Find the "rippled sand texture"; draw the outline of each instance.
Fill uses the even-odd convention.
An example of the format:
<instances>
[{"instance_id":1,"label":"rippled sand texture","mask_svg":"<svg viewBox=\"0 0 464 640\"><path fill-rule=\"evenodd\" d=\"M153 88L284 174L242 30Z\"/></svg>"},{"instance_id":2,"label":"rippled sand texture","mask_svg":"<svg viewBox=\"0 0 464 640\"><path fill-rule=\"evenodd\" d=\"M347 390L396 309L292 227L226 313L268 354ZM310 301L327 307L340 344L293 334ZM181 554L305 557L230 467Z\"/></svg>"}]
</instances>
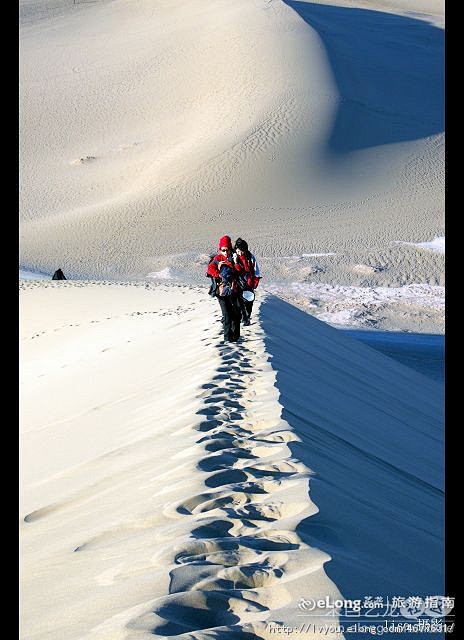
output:
<instances>
[{"instance_id":1,"label":"rippled sand texture","mask_svg":"<svg viewBox=\"0 0 464 640\"><path fill-rule=\"evenodd\" d=\"M113 0L94 3L22 0L21 55L21 216L21 263L27 267L52 273L58 265L69 275L112 279L137 278L176 262L193 277L205 269L182 252L208 253L223 233L246 237L264 265L267 278L300 281L315 272L315 282L364 285L444 284L443 255L395 242L422 243L444 234L443 7L439 1L369 3L344 1L341 6L287 0L198 0L193 3ZM275 260L311 252L334 252L332 258L308 264L309 272L295 274L292 262Z\"/></svg>"},{"instance_id":2,"label":"rippled sand texture","mask_svg":"<svg viewBox=\"0 0 464 640\"><path fill-rule=\"evenodd\" d=\"M154 638L274 638L273 625L300 626L315 620L301 618L300 599L352 597L388 593L442 592L442 387L269 295L255 304L253 321L238 344L223 344L218 304L197 287L175 284L50 282L25 282L21 284L22 420L21 448L22 638L26 640L130 640ZM307 628L299 637L340 639L341 635Z\"/></svg>"}]
</instances>

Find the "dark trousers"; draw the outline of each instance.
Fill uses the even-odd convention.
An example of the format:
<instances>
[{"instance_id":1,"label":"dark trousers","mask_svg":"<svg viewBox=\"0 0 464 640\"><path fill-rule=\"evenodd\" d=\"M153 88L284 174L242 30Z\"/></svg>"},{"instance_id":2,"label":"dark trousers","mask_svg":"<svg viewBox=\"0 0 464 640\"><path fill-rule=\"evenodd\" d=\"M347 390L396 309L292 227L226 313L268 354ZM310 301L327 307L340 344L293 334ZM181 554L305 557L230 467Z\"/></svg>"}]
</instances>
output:
<instances>
[{"instance_id":1,"label":"dark trousers","mask_svg":"<svg viewBox=\"0 0 464 640\"><path fill-rule=\"evenodd\" d=\"M245 301L241 295L239 297L239 303L241 314L241 318L245 321L250 319L253 305L253 301Z\"/></svg>"},{"instance_id":2,"label":"dark trousers","mask_svg":"<svg viewBox=\"0 0 464 640\"><path fill-rule=\"evenodd\" d=\"M236 341L240 336L240 322L241 314L237 295L233 294L225 297L217 297L222 312L224 332L224 341Z\"/></svg>"}]
</instances>

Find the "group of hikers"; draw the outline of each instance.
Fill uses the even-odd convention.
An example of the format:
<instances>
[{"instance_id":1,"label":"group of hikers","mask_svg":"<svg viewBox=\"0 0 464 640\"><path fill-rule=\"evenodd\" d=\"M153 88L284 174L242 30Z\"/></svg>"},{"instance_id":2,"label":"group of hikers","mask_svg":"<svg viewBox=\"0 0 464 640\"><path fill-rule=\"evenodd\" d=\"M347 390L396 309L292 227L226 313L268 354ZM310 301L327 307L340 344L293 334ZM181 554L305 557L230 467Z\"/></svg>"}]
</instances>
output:
<instances>
[{"instance_id":1,"label":"group of hikers","mask_svg":"<svg viewBox=\"0 0 464 640\"><path fill-rule=\"evenodd\" d=\"M211 278L212 282L209 293L218 300L222 313L222 319L224 334L224 341L235 342L240 338L240 324L249 325L254 299L254 291L258 286L261 276L256 259L249 250L247 242L241 238L237 239L233 246L230 236L222 236L219 241L217 254L212 257L208 265L206 275Z\"/></svg>"}]
</instances>

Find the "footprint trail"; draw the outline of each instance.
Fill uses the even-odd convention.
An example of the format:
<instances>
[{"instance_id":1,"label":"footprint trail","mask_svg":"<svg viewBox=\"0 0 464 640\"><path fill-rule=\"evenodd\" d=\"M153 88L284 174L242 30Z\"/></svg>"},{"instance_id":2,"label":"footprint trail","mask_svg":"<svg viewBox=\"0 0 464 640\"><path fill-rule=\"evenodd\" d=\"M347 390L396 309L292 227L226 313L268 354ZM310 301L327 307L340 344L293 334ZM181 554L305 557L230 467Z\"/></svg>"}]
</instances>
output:
<instances>
[{"instance_id":1,"label":"footprint trail","mask_svg":"<svg viewBox=\"0 0 464 640\"><path fill-rule=\"evenodd\" d=\"M337 591L324 572L323 566L330 556L302 542L296 532L297 523L319 511L307 494L311 471L291 454L288 443L299 439L281 417L282 406L278 402L279 393L275 385L275 375L264 347L263 332L256 319L239 344L223 344L220 336L206 337L203 342L219 351L220 363L212 380L204 384L200 396L204 403L198 412L197 439L189 454L198 458L197 468L204 473L205 490L165 506L164 515L175 520L190 519L190 534L164 550L163 555L171 560L169 594L157 600L149 612L132 621L135 628L150 628L154 637L185 638L273 638L272 626L297 622L299 597ZM300 637L323 637L313 633L302 633Z\"/></svg>"}]
</instances>

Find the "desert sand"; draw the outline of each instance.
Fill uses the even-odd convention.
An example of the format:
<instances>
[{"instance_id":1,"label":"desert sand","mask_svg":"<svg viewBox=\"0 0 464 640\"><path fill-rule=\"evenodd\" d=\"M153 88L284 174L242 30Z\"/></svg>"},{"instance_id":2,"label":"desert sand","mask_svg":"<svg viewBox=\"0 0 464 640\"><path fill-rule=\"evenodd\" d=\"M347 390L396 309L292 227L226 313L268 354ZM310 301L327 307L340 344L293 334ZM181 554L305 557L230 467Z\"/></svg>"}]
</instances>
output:
<instances>
[{"instance_id":1,"label":"desert sand","mask_svg":"<svg viewBox=\"0 0 464 640\"><path fill-rule=\"evenodd\" d=\"M222 344L218 304L196 286L168 283L36 282L21 283L21 480L21 619L23 640L103 640L163 638L275 637L277 628L308 625L297 637L342 638L344 634L327 632L324 619L311 617L299 606L302 599L443 593L443 474L442 385L390 359L273 296L264 293L256 304L254 321L237 345Z\"/></svg>"},{"instance_id":2,"label":"desert sand","mask_svg":"<svg viewBox=\"0 0 464 640\"><path fill-rule=\"evenodd\" d=\"M361 288L365 293L348 315L352 325L443 333L443 302L435 300L444 287L444 244L437 252L430 243L444 237L443 10L442 0L341 0L336 3L272 0L130 1L21 0L21 263L24 268L51 273L59 266L73 279L142 280L150 273L164 272L196 284L202 282L206 258L224 233L247 239L274 291L310 312L339 313L317 289L303 290L307 285ZM405 307L393 300L377 306L368 302L378 288L402 289L394 299L409 297ZM423 304L424 292L433 305Z\"/></svg>"},{"instance_id":3,"label":"desert sand","mask_svg":"<svg viewBox=\"0 0 464 640\"><path fill-rule=\"evenodd\" d=\"M443 3L439 0L338 0L330 3L283 0L20 0L21 205L20 210L21 640L107 640L271 638L291 632L301 638L354 638L336 625L346 622L337 608L328 625L323 604L308 612L308 599L443 595L443 384L393 360L329 325L436 333L444 332L444 258ZM237 344L223 344L218 304L207 295L206 263L223 234L246 238L263 271L251 323ZM63 269L68 281L50 281L57 267Z\"/></svg>"}]
</instances>

